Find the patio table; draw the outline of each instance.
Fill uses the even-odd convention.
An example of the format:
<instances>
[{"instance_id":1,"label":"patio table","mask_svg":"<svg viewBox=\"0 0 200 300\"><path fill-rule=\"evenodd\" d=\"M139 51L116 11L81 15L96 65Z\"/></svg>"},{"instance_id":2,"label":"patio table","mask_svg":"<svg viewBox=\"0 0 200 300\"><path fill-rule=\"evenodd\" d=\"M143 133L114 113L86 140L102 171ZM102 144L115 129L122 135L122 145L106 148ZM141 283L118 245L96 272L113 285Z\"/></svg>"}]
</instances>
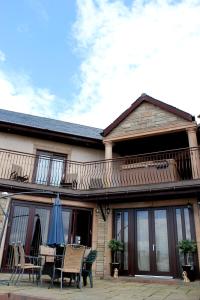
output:
<instances>
[{"instance_id":1,"label":"patio table","mask_svg":"<svg viewBox=\"0 0 200 300\"><path fill-rule=\"evenodd\" d=\"M41 260L44 259L44 262L42 262L42 275L47 275L50 277L51 281L50 285L52 286L53 284L53 280L59 278L58 274L57 273L59 272L55 272L55 268L60 267L61 267L63 256L64 255L50 254L44 254L40 255L40 257Z\"/></svg>"}]
</instances>

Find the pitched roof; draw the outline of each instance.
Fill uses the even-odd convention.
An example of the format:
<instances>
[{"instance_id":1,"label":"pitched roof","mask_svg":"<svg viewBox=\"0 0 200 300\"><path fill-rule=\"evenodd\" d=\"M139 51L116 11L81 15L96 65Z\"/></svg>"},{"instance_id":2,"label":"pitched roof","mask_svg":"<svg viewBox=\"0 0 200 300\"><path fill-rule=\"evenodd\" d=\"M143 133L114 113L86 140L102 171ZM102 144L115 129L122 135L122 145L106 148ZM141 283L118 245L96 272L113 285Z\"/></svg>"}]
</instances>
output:
<instances>
[{"instance_id":1,"label":"pitched roof","mask_svg":"<svg viewBox=\"0 0 200 300\"><path fill-rule=\"evenodd\" d=\"M102 129L86 126L57 120L44 117L40 117L27 114L0 109L0 123L3 123L23 126L37 129L41 130L45 130L53 132L82 137L98 140L102 140L102 138L100 134L102 131Z\"/></svg>"},{"instance_id":2,"label":"pitched roof","mask_svg":"<svg viewBox=\"0 0 200 300\"><path fill-rule=\"evenodd\" d=\"M115 128L130 114L143 102L147 102L157 106L164 110L165 110L178 116L188 121L193 121L194 119L194 117L188 113L181 110L175 107L158 100L153 98L146 94L142 94L135 102L133 102L131 106L126 110L113 122L106 128L104 129L102 134L104 137L106 136Z\"/></svg>"}]
</instances>

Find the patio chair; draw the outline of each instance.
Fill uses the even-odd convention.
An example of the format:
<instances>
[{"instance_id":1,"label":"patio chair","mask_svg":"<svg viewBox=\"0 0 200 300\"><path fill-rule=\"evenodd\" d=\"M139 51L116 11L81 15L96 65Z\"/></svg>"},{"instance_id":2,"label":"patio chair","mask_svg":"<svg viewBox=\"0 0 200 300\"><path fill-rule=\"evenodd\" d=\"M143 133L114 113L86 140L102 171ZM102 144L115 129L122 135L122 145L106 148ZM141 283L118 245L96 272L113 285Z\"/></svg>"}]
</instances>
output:
<instances>
[{"instance_id":1,"label":"patio chair","mask_svg":"<svg viewBox=\"0 0 200 300\"><path fill-rule=\"evenodd\" d=\"M62 290L63 282L63 277L70 277L70 283L72 278L74 278L77 285L81 290L82 285L81 280L82 272L83 258L85 250L85 246L68 244L65 249L65 253L63 259L62 267L60 268L55 268L55 270L59 270L61 272L60 276L61 280L61 288Z\"/></svg>"},{"instance_id":2,"label":"patio chair","mask_svg":"<svg viewBox=\"0 0 200 300\"><path fill-rule=\"evenodd\" d=\"M92 270L92 266L95 260L96 260L97 254L97 250L91 250L85 260L83 266L82 274L83 278L83 283L85 287L87 284L87 277L89 277L90 282L90 286L92 289L93 285L93 281Z\"/></svg>"},{"instance_id":3,"label":"patio chair","mask_svg":"<svg viewBox=\"0 0 200 300\"><path fill-rule=\"evenodd\" d=\"M62 187L67 188L73 189L77 189L77 179L78 175L75 173L67 173L69 174L64 174L62 177L60 184Z\"/></svg>"},{"instance_id":4,"label":"patio chair","mask_svg":"<svg viewBox=\"0 0 200 300\"><path fill-rule=\"evenodd\" d=\"M40 245L39 252L40 264L42 269L41 271L42 275L48 275L52 280L53 275L54 263L55 262L56 248L52 248L48 246L44 245Z\"/></svg>"},{"instance_id":5,"label":"patio chair","mask_svg":"<svg viewBox=\"0 0 200 300\"><path fill-rule=\"evenodd\" d=\"M13 180L20 182L27 182L29 178L28 175L23 175L22 172L22 167L18 165L14 164L12 164L11 174L10 175L10 179Z\"/></svg>"},{"instance_id":6,"label":"patio chair","mask_svg":"<svg viewBox=\"0 0 200 300\"><path fill-rule=\"evenodd\" d=\"M11 245L12 247L12 255L13 253L12 262L12 272L10 278L8 282L8 286L9 285L13 283L19 267L18 268L19 264L19 256L17 243L16 245L15 243Z\"/></svg>"},{"instance_id":7,"label":"patio chair","mask_svg":"<svg viewBox=\"0 0 200 300\"><path fill-rule=\"evenodd\" d=\"M38 279L40 279L40 284L41 282L41 265L38 264L38 257L28 256L25 255L24 249L22 245L20 244L18 245L19 257L20 255L19 263L17 266L18 275L16 280L15 283L17 285L19 284L21 280L25 270L26 270L32 271L33 279L34 282L34 271L38 271L37 272L36 280L38 284ZM26 261L28 258L29 262L27 263ZM30 279L30 274L29 276L29 281ZM36 261L36 265L35 263Z\"/></svg>"}]
</instances>

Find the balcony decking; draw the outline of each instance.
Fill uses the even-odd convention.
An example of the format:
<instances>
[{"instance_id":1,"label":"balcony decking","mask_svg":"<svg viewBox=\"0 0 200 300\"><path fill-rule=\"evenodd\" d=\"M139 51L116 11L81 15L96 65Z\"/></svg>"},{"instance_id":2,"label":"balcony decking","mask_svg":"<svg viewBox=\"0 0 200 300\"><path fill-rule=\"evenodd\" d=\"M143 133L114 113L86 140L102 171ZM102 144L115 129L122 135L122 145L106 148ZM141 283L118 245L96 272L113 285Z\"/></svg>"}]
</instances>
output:
<instances>
[{"instance_id":1,"label":"balcony decking","mask_svg":"<svg viewBox=\"0 0 200 300\"><path fill-rule=\"evenodd\" d=\"M41 157L36 155L0 149L0 186L5 190L9 191L34 190L50 192L59 192L63 194L78 198L88 197L88 199L97 194L101 195L117 193L141 193L147 191L184 188L188 186L189 190L195 186L199 186L200 176L200 169L198 163L200 161L199 154L199 148L186 148L176 150L124 157L111 160L106 160L81 163L62 159L58 157L52 161L49 157ZM193 164L195 158L197 163Z\"/></svg>"}]
</instances>

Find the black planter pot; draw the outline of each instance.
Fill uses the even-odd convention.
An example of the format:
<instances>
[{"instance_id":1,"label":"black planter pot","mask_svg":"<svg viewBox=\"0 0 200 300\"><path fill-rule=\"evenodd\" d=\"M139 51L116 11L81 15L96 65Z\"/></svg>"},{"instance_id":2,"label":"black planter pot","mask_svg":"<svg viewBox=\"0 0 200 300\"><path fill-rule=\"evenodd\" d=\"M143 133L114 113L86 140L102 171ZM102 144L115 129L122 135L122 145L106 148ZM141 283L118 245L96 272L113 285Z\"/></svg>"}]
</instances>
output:
<instances>
[{"instance_id":1,"label":"black planter pot","mask_svg":"<svg viewBox=\"0 0 200 300\"><path fill-rule=\"evenodd\" d=\"M116 267L119 271L120 263L110 263L110 273L112 277L114 274L114 270Z\"/></svg>"},{"instance_id":2,"label":"black planter pot","mask_svg":"<svg viewBox=\"0 0 200 300\"><path fill-rule=\"evenodd\" d=\"M188 277L190 281L194 281L195 279L195 274L194 267L191 265L182 265L182 270L186 272L187 273L187 277Z\"/></svg>"}]
</instances>

